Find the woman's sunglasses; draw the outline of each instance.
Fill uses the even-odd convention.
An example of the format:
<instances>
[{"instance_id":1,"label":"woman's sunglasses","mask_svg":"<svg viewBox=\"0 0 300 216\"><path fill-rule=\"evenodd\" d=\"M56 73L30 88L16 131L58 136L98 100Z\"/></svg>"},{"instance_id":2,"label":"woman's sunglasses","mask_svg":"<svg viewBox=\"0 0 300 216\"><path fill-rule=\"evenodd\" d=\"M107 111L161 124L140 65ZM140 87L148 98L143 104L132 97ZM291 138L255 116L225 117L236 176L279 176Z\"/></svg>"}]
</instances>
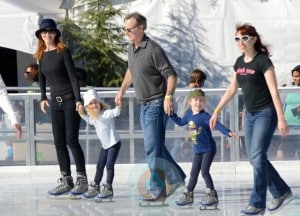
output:
<instances>
[{"instance_id":1,"label":"woman's sunglasses","mask_svg":"<svg viewBox=\"0 0 300 216\"><path fill-rule=\"evenodd\" d=\"M237 42L244 41L242 42L247 42L253 38L253 36L245 35L241 37L235 37L235 39L233 39Z\"/></svg>"}]
</instances>

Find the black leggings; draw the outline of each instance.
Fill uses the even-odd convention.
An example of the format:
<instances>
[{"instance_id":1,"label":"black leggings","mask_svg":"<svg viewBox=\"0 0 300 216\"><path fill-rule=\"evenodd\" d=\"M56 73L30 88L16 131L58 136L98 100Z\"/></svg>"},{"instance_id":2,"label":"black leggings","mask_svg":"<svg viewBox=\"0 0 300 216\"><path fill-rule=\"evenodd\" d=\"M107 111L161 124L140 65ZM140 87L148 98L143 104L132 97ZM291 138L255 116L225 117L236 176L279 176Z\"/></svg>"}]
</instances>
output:
<instances>
[{"instance_id":1,"label":"black leggings","mask_svg":"<svg viewBox=\"0 0 300 216\"><path fill-rule=\"evenodd\" d=\"M98 161L97 165L96 174L94 180L97 185L99 185L101 181L102 180L104 167L106 166L107 176L106 183L110 185L112 185L114 177L114 168L115 164L121 145L121 141L118 142L118 143L108 149L104 149L102 147L101 150Z\"/></svg>"},{"instance_id":2,"label":"black leggings","mask_svg":"<svg viewBox=\"0 0 300 216\"><path fill-rule=\"evenodd\" d=\"M79 136L80 117L76 110L75 100L73 99L64 100L63 102L57 102L54 98L51 101L51 108L52 128L57 156L60 169L62 175L71 176L70 159L68 148L69 147L73 155L76 166L76 170L78 175L86 175L85 162L84 154L79 142L78 136Z\"/></svg>"},{"instance_id":3,"label":"black leggings","mask_svg":"<svg viewBox=\"0 0 300 216\"><path fill-rule=\"evenodd\" d=\"M187 187L188 191L194 191L194 189L196 185L198 180L198 176L201 169L202 176L205 182L206 188L214 189L214 185L209 171L213 160L215 156L216 152L205 152L207 153L195 154L193 159L189 182Z\"/></svg>"}]
</instances>

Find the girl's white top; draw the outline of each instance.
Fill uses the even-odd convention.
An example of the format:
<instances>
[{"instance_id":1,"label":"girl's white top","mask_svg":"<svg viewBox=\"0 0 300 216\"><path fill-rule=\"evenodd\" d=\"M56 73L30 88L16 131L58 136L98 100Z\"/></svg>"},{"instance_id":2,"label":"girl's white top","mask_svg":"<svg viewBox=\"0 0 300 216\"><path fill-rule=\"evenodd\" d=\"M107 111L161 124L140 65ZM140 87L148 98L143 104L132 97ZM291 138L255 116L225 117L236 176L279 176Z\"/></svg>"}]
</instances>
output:
<instances>
[{"instance_id":1,"label":"girl's white top","mask_svg":"<svg viewBox=\"0 0 300 216\"><path fill-rule=\"evenodd\" d=\"M102 148L107 149L118 143L120 141L120 137L117 132L115 128L114 116L115 117L116 117L120 115L121 111L120 107L116 107L113 109L108 109L100 112L99 116L95 119L92 120L89 116L86 115L82 117L87 123L94 126L96 130L97 135L100 140L102 144Z\"/></svg>"},{"instance_id":2,"label":"girl's white top","mask_svg":"<svg viewBox=\"0 0 300 216\"><path fill-rule=\"evenodd\" d=\"M3 80L1 74L0 77L0 106L4 112L8 115L9 119L13 125L19 123L18 119L11 102L9 98L8 99L7 89L5 84Z\"/></svg>"}]
</instances>

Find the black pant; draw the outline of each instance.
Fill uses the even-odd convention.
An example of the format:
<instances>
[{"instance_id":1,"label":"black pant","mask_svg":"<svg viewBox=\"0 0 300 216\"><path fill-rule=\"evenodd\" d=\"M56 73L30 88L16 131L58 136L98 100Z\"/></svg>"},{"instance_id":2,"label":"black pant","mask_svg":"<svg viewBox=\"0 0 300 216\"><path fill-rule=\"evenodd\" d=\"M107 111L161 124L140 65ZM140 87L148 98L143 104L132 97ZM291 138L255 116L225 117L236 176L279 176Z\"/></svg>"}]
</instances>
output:
<instances>
[{"instance_id":1,"label":"black pant","mask_svg":"<svg viewBox=\"0 0 300 216\"><path fill-rule=\"evenodd\" d=\"M76 104L74 99L69 99L58 102L55 98L51 100L51 106L52 128L53 132L54 140L58 161L60 169L62 175L71 175L70 158L67 146L69 147L73 155L75 161L77 174L80 175L86 175L85 162L83 151L79 143L78 135L79 136L80 117L76 110Z\"/></svg>"},{"instance_id":2,"label":"black pant","mask_svg":"<svg viewBox=\"0 0 300 216\"><path fill-rule=\"evenodd\" d=\"M190 175L190 179L187 188L189 191L193 191L197 183L200 170L202 170L202 176L205 182L206 188L214 189L214 185L209 171L216 152L205 152L207 153L195 154L194 155L193 161L192 163L192 167Z\"/></svg>"},{"instance_id":3,"label":"black pant","mask_svg":"<svg viewBox=\"0 0 300 216\"><path fill-rule=\"evenodd\" d=\"M121 141L118 142L118 143L108 149L101 148L101 150L97 164L96 174L94 180L97 185L99 185L101 181L102 180L104 167L106 166L107 176L106 184L112 185L114 176L114 167L121 145Z\"/></svg>"}]
</instances>

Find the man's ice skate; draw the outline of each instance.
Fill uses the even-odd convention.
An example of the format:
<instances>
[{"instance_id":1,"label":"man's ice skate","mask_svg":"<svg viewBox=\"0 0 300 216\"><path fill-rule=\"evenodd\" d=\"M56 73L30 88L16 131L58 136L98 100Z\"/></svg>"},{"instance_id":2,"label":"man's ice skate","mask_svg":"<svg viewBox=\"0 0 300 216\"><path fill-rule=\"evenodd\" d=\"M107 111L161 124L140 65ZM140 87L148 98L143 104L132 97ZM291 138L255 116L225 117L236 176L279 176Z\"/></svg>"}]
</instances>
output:
<instances>
[{"instance_id":1,"label":"man's ice skate","mask_svg":"<svg viewBox=\"0 0 300 216\"><path fill-rule=\"evenodd\" d=\"M104 201L108 201L112 202L113 194L113 190L112 185L107 184L103 184L103 188L101 189L99 194L95 197L95 202L99 203Z\"/></svg>"},{"instance_id":2,"label":"man's ice skate","mask_svg":"<svg viewBox=\"0 0 300 216\"><path fill-rule=\"evenodd\" d=\"M177 192L181 190L179 189L183 189L185 185L185 181L181 181L173 184L167 184L166 187L166 191L167 197L171 196Z\"/></svg>"},{"instance_id":3,"label":"man's ice skate","mask_svg":"<svg viewBox=\"0 0 300 216\"><path fill-rule=\"evenodd\" d=\"M207 193L202 199L200 203L200 210L219 210L218 207L218 199L217 192L214 190L209 190L211 191Z\"/></svg>"},{"instance_id":4,"label":"man's ice skate","mask_svg":"<svg viewBox=\"0 0 300 216\"><path fill-rule=\"evenodd\" d=\"M87 178L86 176L78 175L77 178L74 188L71 190L69 196L70 194L70 199L81 199L84 192L85 193L88 189L88 185Z\"/></svg>"},{"instance_id":5,"label":"man's ice skate","mask_svg":"<svg viewBox=\"0 0 300 216\"><path fill-rule=\"evenodd\" d=\"M177 201L176 200L176 205L181 206L192 205L194 201L194 199L193 192L191 191L188 191L184 192L181 198Z\"/></svg>"},{"instance_id":6,"label":"man's ice skate","mask_svg":"<svg viewBox=\"0 0 300 216\"><path fill-rule=\"evenodd\" d=\"M169 205L165 202L166 198L166 193L163 189L163 191L157 189L157 188L155 189L151 189L146 192L148 193L143 194L139 201L139 206L142 207L156 207L167 206Z\"/></svg>"},{"instance_id":7,"label":"man's ice skate","mask_svg":"<svg viewBox=\"0 0 300 216\"><path fill-rule=\"evenodd\" d=\"M100 192L100 186L96 184L94 183L96 182L91 182L89 186L88 191L83 194L83 197L86 198L93 198L97 196Z\"/></svg>"},{"instance_id":8,"label":"man's ice skate","mask_svg":"<svg viewBox=\"0 0 300 216\"><path fill-rule=\"evenodd\" d=\"M245 208L245 209L241 211L241 215L243 216L252 215L259 216L263 216L265 212L265 208L259 208L249 205Z\"/></svg>"},{"instance_id":9,"label":"man's ice skate","mask_svg":"<svg viewBox=\"0 0 300 216\"><path fill-rule=\"evenodd\" d=\"M57 180L57 182L60 184L53 189L49 191L48 192L48 198L54 198L52 199L61 198L68 198L68 195L70 191L71 191L74 186L73 179L71 176L63 176Z\"/></svg>"},{"instance_id":10,"label":"man's ice skate","mask_svg":"<svg viewBox=\"0 0 300 216\"><path fill-rule=\"evenodd\" d=\"M270 212L272 214L277 212L287 204L293 199L293 195L290 189L288 192L287 192L282 196L276 199L274 198L272 199L270 205L269 204L268 209Z\"/></svg>"}]
</instances>

